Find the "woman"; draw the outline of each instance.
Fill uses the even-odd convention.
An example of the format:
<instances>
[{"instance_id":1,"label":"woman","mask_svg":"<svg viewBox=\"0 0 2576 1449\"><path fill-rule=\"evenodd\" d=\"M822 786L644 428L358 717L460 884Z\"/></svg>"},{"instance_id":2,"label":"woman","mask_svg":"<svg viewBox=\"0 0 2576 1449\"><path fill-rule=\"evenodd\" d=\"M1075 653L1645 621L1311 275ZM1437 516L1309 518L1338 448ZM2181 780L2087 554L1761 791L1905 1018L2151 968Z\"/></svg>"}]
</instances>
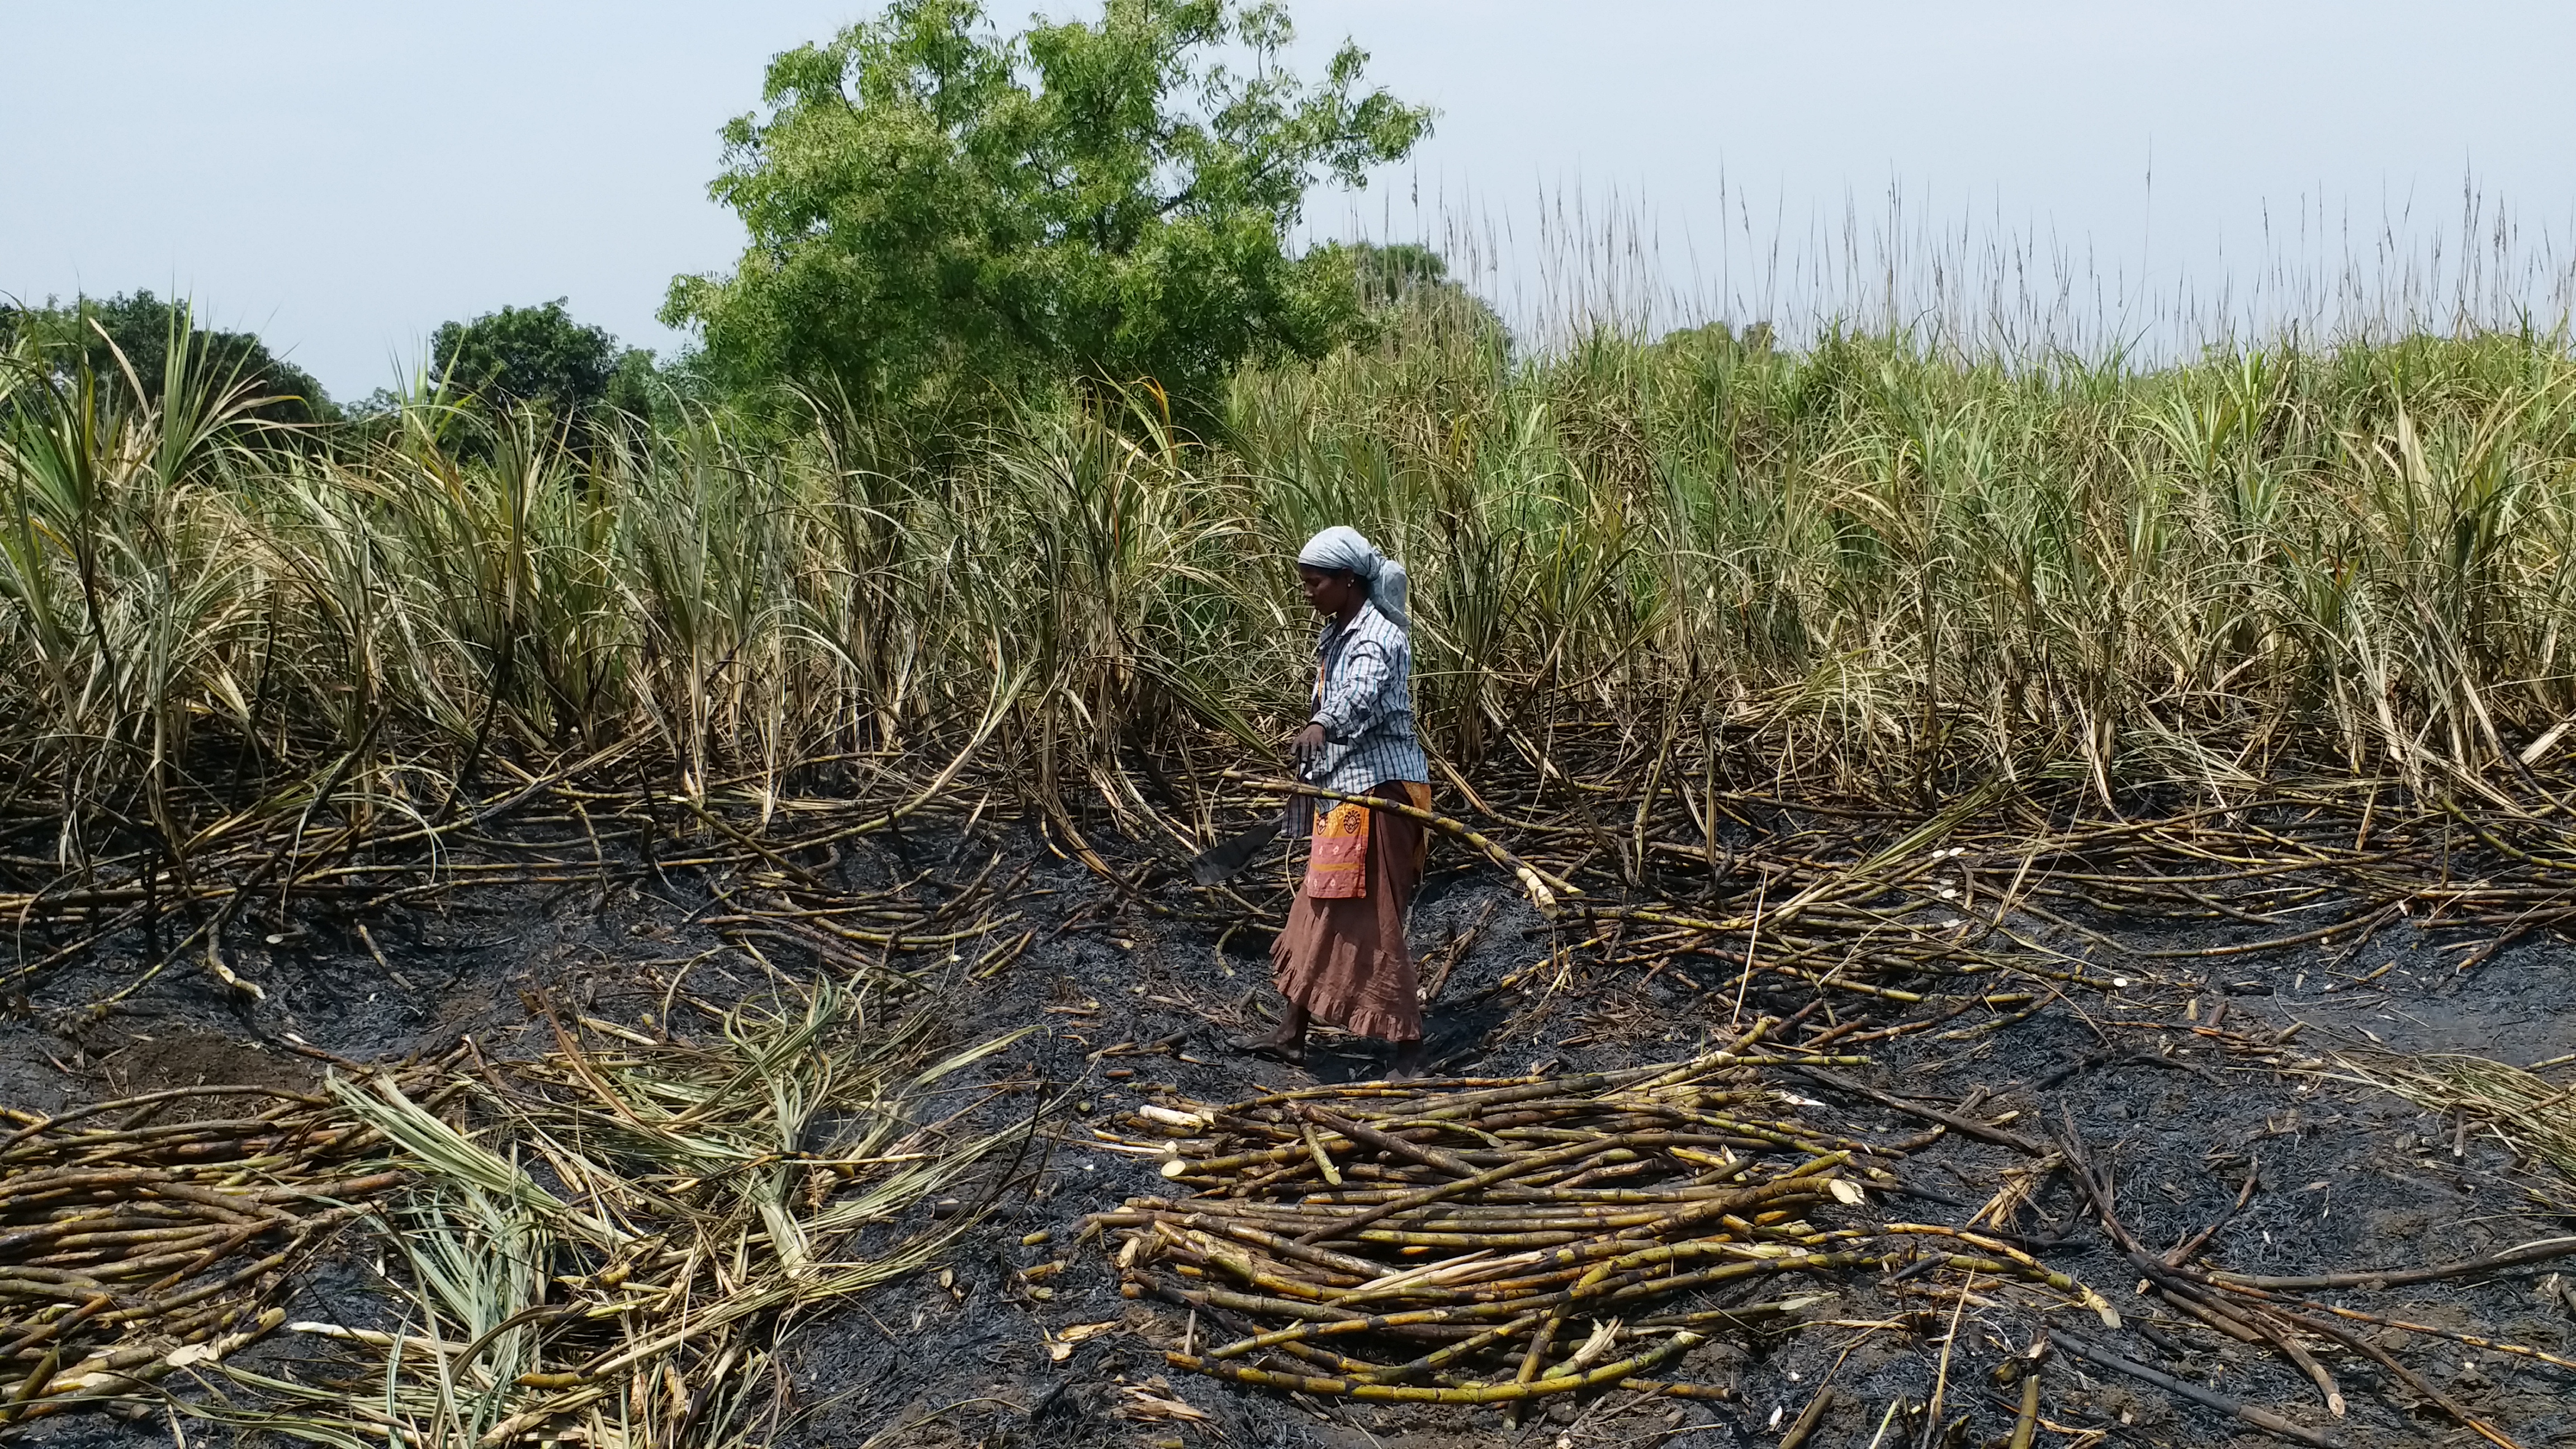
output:
<instances>
[{"instance_id":1,"label":"woman","mask_svg":"<svg viewBox=\"0 0 2576 1449\"><path fill-rule=\"evenodd\" d=\"M1355 804L1324 801L1316 809L1308 871L1272 953L1275 980L1288 1005L1275 1034L1248 1045L1258 1053L1291 1063L1302 1062L1308 1023L1316 1018L1395 1045L1391 1076L1414 1076L1422 1063L1422 1019L1416 972L1405 941L1406 912L1422 871L1428 836L1417 819ZM1405 571L1352 528L1335 526L1315 535L1298 554L1298 575L1307 602L1327 619L1320 632L1310 719L1287 743L1304 781L1345 794L1377 798L1429 809L1428 765L1416 736L1409 689L1410 657Z\"/></svg>"}]
</instances>

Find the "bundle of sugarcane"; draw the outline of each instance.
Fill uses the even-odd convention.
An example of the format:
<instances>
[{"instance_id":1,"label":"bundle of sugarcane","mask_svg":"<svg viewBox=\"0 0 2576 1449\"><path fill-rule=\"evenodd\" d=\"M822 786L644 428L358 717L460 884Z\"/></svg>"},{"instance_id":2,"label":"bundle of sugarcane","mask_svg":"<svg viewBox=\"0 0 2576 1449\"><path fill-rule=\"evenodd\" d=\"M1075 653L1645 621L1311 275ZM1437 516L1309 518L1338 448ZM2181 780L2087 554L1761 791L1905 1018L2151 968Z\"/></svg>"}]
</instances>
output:
<instances>
[{"instance_id":1,"label":"bundle of sugarcane","mask_svg":"<svg viewBox=\"0 0 2576 1449\"><path fill-rule=\"evenodd\" d=\"M537 1004L555 1031L548 1054L453 1077L454 1098L440 1107L391 1078L333 1079L335 1107L387 1137L419 1183L382 1214L383 1275L395 1324L295 1321L288 1331L329 1346L318 1359L275 1373L226 1366L230 1402L182 1406L233 1425L328 1445L497 1446L542 1440L683 1445L738 1439L787 1390L777 1353L792 1320L923 1267L969 1226L1035 1131L1028 1111L1007 1107L974 1122L992 1087L959 1094L953 1078L1025 1032L951 1051L925 1011L883 1012L863 990L823 983L798 996L742 1004L705 1041L668 1040ZM966 1200L916 1211L950 1190Z\"/></svg>"},{"instance_id":2,"label":"bundle of sugarcane","mask_svg":"<svg viewBox=\"0 0 2576 1449\"><path fill-rule=\"evenodd\" d=\"M10 1112L16 1129L0 1140L0 1403L0 1426L75 1406L132 1397L179 1368L214 1363L275 1326L283 1315L270 1305L299 1258L405 1178L382 1160L384 1140L322 1098L266 1087L214 1086L158 1091L47 1116ZM211 1108L217 1116L160 1122L173 1111ZM266 1105L245 1114L225 1111L235 1102ZM423 1067L406 1074L416 1086L431 1080Z\"/></svg>"},{"instance_id":3,"label":"bundle of sugarcane","mask_svg":"<svg viewBox=\"0 0 2576 1449\"><path fill-rule=\"evenodd\" d=\"M1895 1185L1887 1167L1909 1144L1865 1142L1801 1118L1806 1103L1760 1081L1762 1068L1843 1060L1718 1052L1692 1061L1571 1077L1375 1084L1297 1090L1214 1108L1147 1107L1136 1122L1185 1135L1164 1174L1199 1191L1188 1198L1137 1198L1090 1221L1124 1237L1117 1253L1129 1297L1156 1296L1220 1324L1234 1341L1169 1354L1171 1365L1236 1382L1372 1400L1491 1405L1615 1384L1682 1396L1729 1397L1729 1389L1648 1378L1712 1332L1793 1330L1803 1309L1834 1295L1779 1286L1781 1278L1827 1283L1860 1268L2029 1280L2109 1315L2099 1296L2001 1243L1944 1229L1862 1221L1871 1188ZM1945 1235L1964 1251L1921 1254L1920 1245Z\"/></svg>"}]
</instances>

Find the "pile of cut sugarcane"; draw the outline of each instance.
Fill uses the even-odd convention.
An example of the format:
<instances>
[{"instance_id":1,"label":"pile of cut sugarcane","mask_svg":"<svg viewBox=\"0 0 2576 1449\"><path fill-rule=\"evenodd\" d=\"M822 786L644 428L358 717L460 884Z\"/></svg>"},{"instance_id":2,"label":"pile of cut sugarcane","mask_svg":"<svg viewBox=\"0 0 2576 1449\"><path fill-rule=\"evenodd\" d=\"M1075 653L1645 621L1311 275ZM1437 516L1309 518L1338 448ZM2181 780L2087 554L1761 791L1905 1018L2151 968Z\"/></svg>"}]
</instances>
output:
<instances>
[{"instance_id":1,"label":"pile of cut sugarcane","mask_svg":"<svg viewBox=\"0 0 2576 1449\"><path fill-rule=\"evenodd\" d=\"M152 1408L339 1449L392 1442L428 1449L548 1442L688 1444L738 1442L783 1407L778 1352L797 1317L927 1266L975 1221L1035 1124L1005 1103L980 1128L962 1121L1009 1085L986 1084L961 1098L950 1080L1026 1033L953 1050L926 1011L889 1011L864 989L827 983L737 1005L702 1040L667 1040L535 1002L554 1031L554 1051L528 1061L485 1062L467 1046L441 1061L332 1075L322 1096L225 1085L157 1093L0 1127L0 1439L29 1418L76 1408ZM372 1290L318 1310L358 1316L288 1322L282 1303L301 1264L341 1225L376 1259ZM257 1095L276 1105L194 1121L157 1122L155 1114ZM981 1197L918 1215L926 1198L978 1182ZM265 1363L236 1361L235 1350L282 1329Z\"/></svg>"},{"instance_id":2,"label":"pile of cut sugarcane","mask_svg":"<svg viewBox=\"0 0 2576 1449\"><path fill-rule=\"evenodd\" d=\"M1779 1067L1853 1061L1736 1050L1678 1063L1572 1077L1349 1085L1283 1092L1224 1107L1150 1106L1134 1120L1182 1135L1163 1171L1195 1196L1135 1199L1091 1222L1116 1234L1127 1295L1168 1300L1232 1337L1200 1352L1195 1335L1168 1359L1173 1366L1252 1385L1368 1400L1494 1405L1614 1385L1683 1397L1732 1398L1731 1387L1658 1378L1712 1333L1794 1332L1857 1271L1906 1278L1893 1295L2025 1287L2054 1309L2073 1302L2117 1323L2101 1296L1998 1240L1952 1228L1871 1220L1872 1196L1896 1185L1887 1165L1930 1139L1873 1143L1818 1127L1798 1112L1816 1106L1765 1081Z\"/></svg>"},{"instance_id":3,"label":"pile of cut sugarcane","mask_svg":"<svg viewBox=\"0 0 2576 1449\"><path fill-rule=\"evenodd\" d=\"M535 1001L554 1033L551 1053L458 1075L454 1102L437 1112L387 1079L332 1081L337 1106L381 1134L420 1181L373 1224L386 1257L385 1297L402 1331L323 1321L288 1323L287 1330L335 1350L287 1373L227 1375L260 1404L255 1412L188 1406L234 1425L327 1445L374 1443L489 1449L516 1443L723 1445L773 1433L785 1406L784 1343L805 1317L925 1267L978 1220L998 1185L978 1174L1034 1137L1030 1116L1002 1105L982 1127L961 1121L999 1086L958 1093L950 1079L1025 1036L1023 1031L953 1051L926 1010L889 1008L865 989L824 982L740 1003L697 1040L663 1040ZM924 1218L912 1210L951 1188L976 1193Z\"/></svg>"},{"instance_id":4,"label":"pile of cut sugarcane","mask_svg":"<svg viewBox=\"0 0 2576 1449\"><path fill-rule=\"evenodd\" d=\"M383 1161L384 1140L322 1099L271 1088L212 1086L159 1091L49 1116L11 1112L14 1129L0 1137L0 1428L77 1405L129 1398L183 1368L214 1364L279 1324L284 1314L274 1305L301 1257L408 1177ZM415 1087L436 1084L434 1067L405 1074Z\"/></svg>"}]
</instances>

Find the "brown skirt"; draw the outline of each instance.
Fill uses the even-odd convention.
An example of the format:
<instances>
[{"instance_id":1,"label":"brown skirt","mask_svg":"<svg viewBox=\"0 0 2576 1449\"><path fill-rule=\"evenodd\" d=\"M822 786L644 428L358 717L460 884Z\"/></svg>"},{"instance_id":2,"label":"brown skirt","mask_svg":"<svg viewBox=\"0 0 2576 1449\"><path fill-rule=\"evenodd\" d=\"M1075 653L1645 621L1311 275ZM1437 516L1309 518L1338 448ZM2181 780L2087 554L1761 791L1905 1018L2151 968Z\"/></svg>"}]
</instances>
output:
<instances>
[{"instance_id":1,"label":"brown skirt","mask_svg":"<svg viewBox=\"0 0 2576 1449\"><path fill-rule=\"evenodd\" d=\"M1280 993L1316 1018L1363 1036L1398 1042L1418 1041L1423 1034L1418 979L1405 939L1405 916L1421 873L1425 827L1413 819L1385 810L1371 815L1365 873L1367 895L1354 899L1316 899L1299 890L1271 954L1275 980ZM1406 803L1406 787L1400 782L1386 782L1369 793Z\"/></svg>"}]
</instances>

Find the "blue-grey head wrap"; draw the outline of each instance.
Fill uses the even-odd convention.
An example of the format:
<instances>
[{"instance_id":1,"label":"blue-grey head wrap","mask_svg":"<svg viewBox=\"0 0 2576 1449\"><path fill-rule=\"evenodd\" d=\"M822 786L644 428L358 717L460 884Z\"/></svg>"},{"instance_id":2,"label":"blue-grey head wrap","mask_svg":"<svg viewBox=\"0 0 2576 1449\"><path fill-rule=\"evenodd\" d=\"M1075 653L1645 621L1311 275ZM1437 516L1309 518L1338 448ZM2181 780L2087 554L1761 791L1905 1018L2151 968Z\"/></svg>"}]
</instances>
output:
<instances>
[{"instance_id":1,"label":"blue-grey head wrap","mask_svg":"<svg viewBox=\"0 0 2576 1449\"><path fill-rule=\"evenodd\" d=\"M1297 561L1302 565L1351 572L1368 586L1370 603L1400 628L1409 628L1407 601L1408 576L1402 564L1384 555L1366 538L1351 527L1336 525L1314 535L1301 549Z\"/></svg>"}]
</instances>

